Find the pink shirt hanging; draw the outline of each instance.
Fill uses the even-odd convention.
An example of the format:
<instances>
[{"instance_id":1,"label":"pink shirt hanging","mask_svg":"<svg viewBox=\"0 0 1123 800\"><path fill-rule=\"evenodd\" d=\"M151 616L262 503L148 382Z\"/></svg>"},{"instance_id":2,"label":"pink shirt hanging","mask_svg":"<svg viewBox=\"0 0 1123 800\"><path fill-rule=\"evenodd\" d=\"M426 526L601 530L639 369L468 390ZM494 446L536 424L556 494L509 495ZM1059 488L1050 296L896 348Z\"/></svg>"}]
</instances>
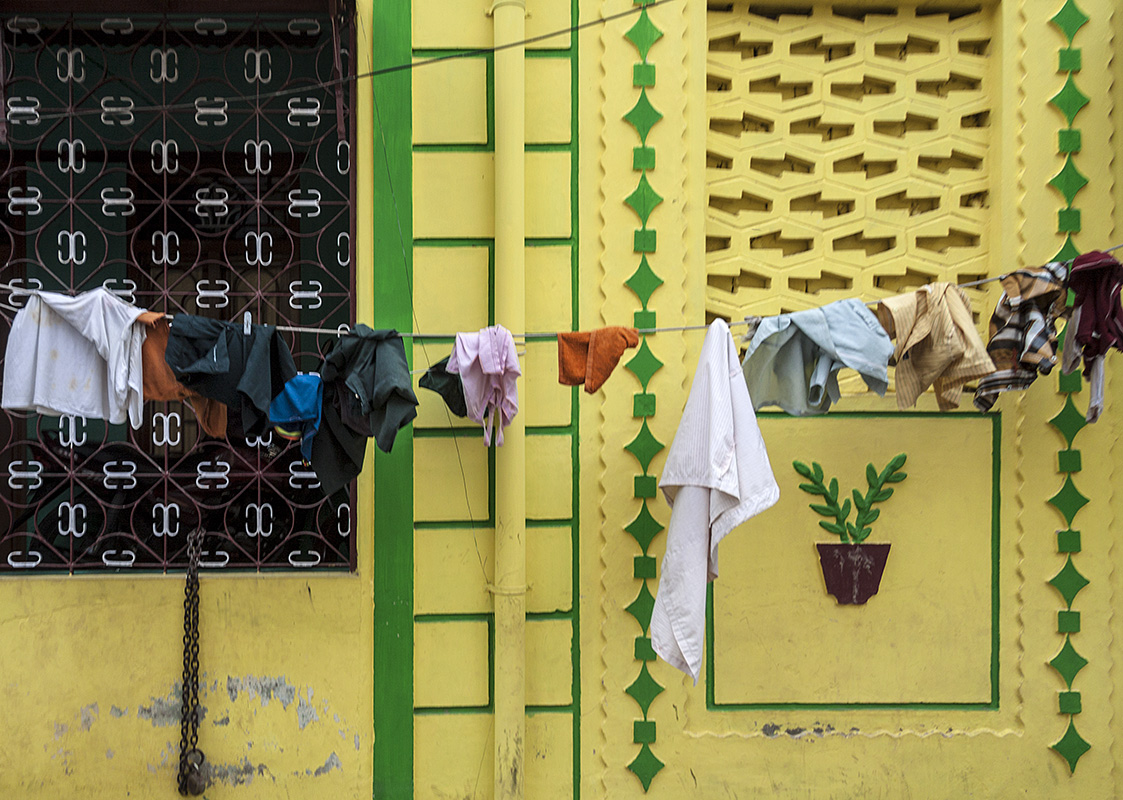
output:
<instances>
[{"instance_id":1,"label":"pink shirt hanging","mask_svg":"<svg viewBox=\"0 0 1123 800\"><path fill-rule=\"evenodd\" d=\"M518 412L517 379L521 374L512 334L500 324L472 333L458 333L447 367L447 372L459 374L463 385L468 417L484 426L484 443L490 446L492 429L496 427L496 445L503 445L503 430Z\"/></svg>"}]
</instances>

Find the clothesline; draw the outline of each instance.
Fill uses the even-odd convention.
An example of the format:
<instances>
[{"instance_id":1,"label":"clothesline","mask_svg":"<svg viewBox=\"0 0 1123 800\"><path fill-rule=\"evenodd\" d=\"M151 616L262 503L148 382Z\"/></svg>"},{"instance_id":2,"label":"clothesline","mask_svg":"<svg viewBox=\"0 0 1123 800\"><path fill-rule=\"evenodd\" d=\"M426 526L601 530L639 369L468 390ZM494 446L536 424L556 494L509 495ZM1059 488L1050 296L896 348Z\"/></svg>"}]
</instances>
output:
<instances>
[{"instance_id":1,"label":"clothesline","mask_svg":"<svg viewBox=\"0 0 1123 800\"><path fill-rule=\"evenodd\" d=\"M284 332L342 336L349 334L349 327L345 325L335 328L276 325L276 330ZM651 335L663 333L706 330L709 326L704 324L696 325L668 326L636 329L639 335ZM400 337L417 341L442 340L455 339L457 333L439 333L399 332ZM514 339L526 342L556 340L559 332L527 332L523 333L511 333ZM8 291L12 295L33 293L40 290L16 286L9 283L0 282L0 290ZM1005 278L1006 274L955 285L961 288L973 287ZM744 319L728 322L729 328L752 324L757 320L753 316ZM1123 248L1123 242L1100 251L1107 253ZM168 314L167 318L174 321L174 315ZM1072 264L1070 260L1062 263ZM12 307L4 305L7 309Z\"/></svg>"}]
</instances>

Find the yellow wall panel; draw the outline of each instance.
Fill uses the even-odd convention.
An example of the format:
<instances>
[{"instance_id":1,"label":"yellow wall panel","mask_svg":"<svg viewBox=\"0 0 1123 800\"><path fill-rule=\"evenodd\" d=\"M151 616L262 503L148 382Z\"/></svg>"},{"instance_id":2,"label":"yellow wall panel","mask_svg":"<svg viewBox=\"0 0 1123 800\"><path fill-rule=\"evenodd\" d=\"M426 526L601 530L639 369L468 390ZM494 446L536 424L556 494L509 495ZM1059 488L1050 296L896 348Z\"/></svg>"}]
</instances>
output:
<instances>
[{"instance_id":1,"label":"yellow wall panel","mask_svg":"<svg viewBox=\"0 0 1123 800\"><path fill-rule=\"evenodd\" d=\"M528 583L527 606L528 612L548 612L569 610L572 606L572 590L571 585L573 565L572 550L572 533L569 527L535 527L527 530L527 567Z\"/></svg>"},{"instance_id":2,"label":"yellow wall panel","mask_svg":"<svg viewBox=\"0 0 1123 800\"><path fill-rule=\"evenodd\" d=\"M479 436L461 436L454 440L450 438L417 438L414 443L414 516L416 521L486 520L488 515L488 482L487 451L484 445L481 432Z\"/></svg>"},{"instance_id":3,"label":"yellow wall panel","mask_svg":"<svg viewBox=\"0 0 1123 800\"><path fill-rule=\"evenodd\" d=\"M571 439L566 436L539 435L527 437L526 456L526 506L528 519L562 519L571 516L572 500L571 492L573 470L571 454Z\"/></svg>"},{"instance_id":4,"label":"yellow wall panel","mask_svg":"<svg viewBox=\"0 0 1123 800\"><path fill-rule=\"evenodd\" d=\"M527 58L526 63L526 83L527 87L525 117L527 143L565 143L571 140L571 111L570 96L571 68L569 59L551 58Z\"/></svg>"},{"instance_id":5,"label":"yellow wall panel","mask_svg":"<svg viewBox=\"0 0 1123 800\"><path fill-rule=\"evenodd\" d=\"M494 155L490 153L476 153L418 152L413 155L414 205L414 237L421 238L492 237L494 230Z\"/></svg>"},{"instance_id":6,"label":"yellow wall panel","mask_svg":"<svg viewBox=\"0 0 1123 800\"><path fill-rule=\"evenodd\" d=\"M529 331L549 331L568 330L572 327L571 252L570 247L526 247L526 324ZM557 344L552 341L532 342L527 345L527 354L523 361L525 378L524 383L526 421L528 425L564 425L570 422L571 390L557 382Z\"/></svg>"},{"instance_id":7,"label":"yellow wall panel","mask_svg":"<svg viewBox=\"0 0 1123 800\"><path fill-rule=\"evenodd\" d=\"M417 708L484 706L489 702L489 662L488 624L482 621L451 622L420 622L414 626L414 703Z\"/></svg>"},{"instance_id":8,"label":"yellow wall panel","mask_svg":"<svg viewBox=\"0 0 1123 800\"><path fill-rule=\"evenodd\" d=\"M480 48L492 46L494 42L491 17L487 12L490 7L489 3L475 3L458 0L414 0L412 12L413 28L413 47L418 48ZM571 24L569 5L551 0L527 0L526 37L530 38L565 29ZM531 49L552 49L569 47L570 34L564 34L527 45Z\"/></svg>"},{"instance_id":9,"label":"yellow wall panel","mask_svg":"<svg viewBox=\"0 0 1123 800\"><path fill-rule=\"evenodd\" d=\"M458 528L454 529L417 529L414 534L414 610L416 614L459 613L482 613L491 611L491 598L487 591L487 585L493 578L493 564L494 530L480 528Z\"/></svg>"},{"instance_id":10,"label":"yellow wall panel","mask_svg":"<svg viewBox=\"0 0 1123 800\"><path fill-rule=\"evenodd\" d=\"M483 58L464 58L423 65L413 70L412 116L414 144L482 144L488 142L486 62Z\"/></svg>"},{"instance_id":11,"label":"yellow wall panel","mask_svg":"<svg viewBox=\"0 0 1123 800\"><path fill-rule=\"evenodd\" d=\"M994 490L991 420L975 418L828 417L807 419L765 418L760 423L782 495L777 506L733 532L722 544L722 575L714 585L715 700L719 703L987 703L991 702L992 618L992 494ZM892 544L880 590L863 606L841 606L825 590L815 543L840 541L817 525L822 518L807 506L819 499L797 488L803 481L791 466L793 460L820 462L827 477L837 477L843 495L866 488L865 467L871 461L879 471L898 453L907 453L906 480L893 486L895 495L875 507L881 509L867 542Z\"/></svg>"},{"instance_id":12,"label":"yellow wall panel","mask_svg":"<svg viewBox=\"0 0 1123 800\"><path fill-rule=\"evenodd\" d=\"M416 324L421 332L448 333L478 330L488 325L489 252L487 247L414 247L414 275L413 282L415 297L419 299L415 307ZM431 353L443 353L436 360L451 351L451 344L425 344ZM415 368L426 366L416 360L419 344L415 343Z\"/></svg>"},{"instance_id":13,"label":"yellow wall panel","mask_svg":"<svg viewBox=\"0 0 1123 800\"><path fill-rule=\"evenodd\" d=\"M526 780L526 797L536 800L570 800L574 797L573 780L573 761L572 714L536 713L526 716L526 754L525 758Z\"/></svg>"},{"instance_id":14,"label":"yellow wall panel","mask_svg":"<svg viewBox=\"0 0 1123 800\"><path fill-rule=\"evenodd\" d=\"M550 620L529 620L526 627L526 649L527 657L526 690L527 705L567 705L572 702L572 623L568 620Z\"/></svg>"},{"instance_id":15,"label":"yellow wall panel","mask_svg":"<svg viewBox=\"0 0 1123 800\"><path fill-rule=\"evenodd\" d=\"M571 192L570 155L566 153L542 152L526 153L526 234L527 238L544 237L569 237L571 230L571 215L570 202Z\"/></svg>"},{"instance_id":16,"label":"yellow wall panel","mask_svg":"<svg viewBox=\"0 0 1123 800\"><path fill-rule=\"evenodd\" d=\"M416 714L414 721L415 760L414 767L414 797L418 800L447 800L451 798L470 798L484 800L493 797L492 767L493 763L493 716L486 714L459 713L455 714Z\"/></svg>"}]
</instances>

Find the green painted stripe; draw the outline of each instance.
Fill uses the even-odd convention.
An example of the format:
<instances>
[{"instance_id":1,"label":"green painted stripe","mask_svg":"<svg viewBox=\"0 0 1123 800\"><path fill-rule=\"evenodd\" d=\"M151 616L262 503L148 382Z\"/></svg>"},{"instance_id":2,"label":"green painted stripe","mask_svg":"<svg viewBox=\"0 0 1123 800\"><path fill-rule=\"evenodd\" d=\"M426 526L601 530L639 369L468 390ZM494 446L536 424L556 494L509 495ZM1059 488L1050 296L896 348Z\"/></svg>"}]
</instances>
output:
<instances>
[{"instance_id":1,"label":"green painted stripe","mask_svg":"<svg viewBox=\"0 0 1123 800\"><path fill-rule=\"evenodd\" d=\"M524 244L528 247L573 246L577 244L577 239L574 234L569 237L527 237Z\"/></svg>"},{"instance_id":2,"label":"green painted stripe","mask_svg":"<svg viewBox=\"0 0 1123 800\"><path fill-rule=\"evenodd\" d=\"M526 528L557 528L568 527L572 525L573 520L569 518L549 519L534 519L528 518L525 522Z\"/></svg>"},{"instance_id":3,"label":"green painted stripe","mask_svg":"<svg viewBox=\"0 0 1123 800\"><path fill-rule=\"evenodd\" d=\"M414 619L416 623L433 623L456 622L490 622L493 616L492 612L450 612L446 613L431 613L415 614Z\"/></svg>"},{"instance_id":4,"label":"green painted stripe","mask_svg":"<svg viewBox=\"0 0 1123 800\"><path fill-rule=\"evenodd\" d=\"M486 247L493 252L494 249L494 243L492 239L488 239L471 237L455 237L451 238L441 237L434 237L430 238L415 238L413 243L415 247Z\"/></svg>"},{"instance_id":5,"label":"green painted stripe","mask_svg":"<svg viewBox=\"0 0 1123 800\"><path fill-rule=\"evenodd\" d=\"M571 620L574 613L572 609L568 611L558 610L546 612L527 612L526 618L533 621L554 620Z\"/></svg>"},{"instance_id":6,"label":"green painted stripe","mask_svg":"<svg viewBox=\"0 0 1123 800\"><path fill-rule=\"evenodd\" d=\"M400 432L391 454L375 449L374 546L374 741L373 796L379 798L413 798L413 446L411 429ZM374 326L413 330L412 293L412 179L411 77L409 71L385 75L371 82L375 103L373 111L374 144L373 263L381 267L374 271ZM374 69L403 63L411 57L411 6L407 3L377 3L372 6L371 46Z\"/></svg>"},{"instance_id":7,"label":"green painted stripe","mask_svg":"<svg viewBox=\"0 0 1123 800\"><path fill-rule=\"evenodd\" d=\"M414 438L462 438L469 439L482 438L481 429L475 426L468 427L440 428L414 428Z\"/></svg>"},{"instance_id":8,"label":"green painted stripe","mask_svg":"<svg viewBox=\"0 0 1123 800\"><path fill-rule=\"evenodd\" d=\"M581 748L581 663L580 653L581 635L580 599L581 595L580 510L580 420L578 387L572 387L570 411L574 434L571 440L571 457L573 472L571 484L572 497L571 546L572 559L571 574L571 605L572 613L571 666L573 707L572 744L573 792L575 800L581 800L581 766L583 759ZM580 230L579 181L578 167L580 159L578 127L579 112L578 91L579 85L579 37L575 34L571 37L570 56L570 119L571 123L570 140L572 151L570 162L571 178L570 205L572 240L571 253L571 330L577 330L579 325L580 265L576 234ZM571 25L576 26L580 22L579 1L571 0Z\"/></svg>"},{"instance_id":9,"label":"green painted stripe","mask_svg":"<svg viewBox=\"0 0 1123 800\"><path fill-rule=\"evenodd\" d=\"M567 143L541 142L539 143L527 143L524 148L525 152L560 152L571 153L571 145Z\"/></svg>"},{"instance_id":10,"label":"green painted stripe","mask_svg":"<svg viewBox=\"0 0 1123 800\"><path fill-rule=\"evenodd\" d=\"M576 433L576 424L572 423L557 425L545 425L527 426L526 431L527 435L539 436L548 435L568 436ZM534 340L538 342L543 340Z\"/></svg>"},{"instance_id":11,"label":"green painted stripe","mask_svg":"<svg viewBox=\"0 0 1123 800\"><path fill-rule=\"evenodd\" d=\"M548 714L552 713L557 714L567 713L572 714L574 710L573 703L559 705L532 705L528 704L526 707L526 712L528 715L535 714Z\"/></svg>"},{"instance_id":12,"label":"green painted stripe","mask_svg":"<svg viewBox=\"0 0 1123 800\"><path fill-rule=\"evenodd\" d=\"M457 520L415 520L414 525L415 530L423 531L428 530L453 529L485 529L494 527L494 520L490 519L459 519Z\"/></svg>"},{"instance_id":13,"label":"green painted stripe","mask_svg":"<svg viewBox=\"0 0 1123 800\"><path fill-rule=\"evenodd\" d=\"M992 508L991 519L992 537L991 546L992 560L991 581L992 622L991 681L991 706L998 709L1000 702L999 658L1000 654L1000 554L1001 526L1001 459L1002 443L1001 414L997 413L992 416Z\"/></svg>"}]
</instances>

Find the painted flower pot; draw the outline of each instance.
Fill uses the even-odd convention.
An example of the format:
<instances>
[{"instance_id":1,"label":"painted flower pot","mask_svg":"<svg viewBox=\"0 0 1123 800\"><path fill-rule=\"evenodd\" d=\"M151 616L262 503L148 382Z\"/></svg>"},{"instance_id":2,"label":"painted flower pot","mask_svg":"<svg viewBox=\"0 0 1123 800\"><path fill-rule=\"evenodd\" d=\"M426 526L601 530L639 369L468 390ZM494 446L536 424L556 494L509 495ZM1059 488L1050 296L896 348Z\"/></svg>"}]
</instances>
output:
<instances>
[{"instance_id":1,"label":"painted flower pot","mask_svg":"<svg viewBox=\"0 0 1123 800\"><path fill-rule=\"evenodd\" d=\"M877 593L891 545L887 543L861 544L817 543L817 547L827 592L834 596L839 604L864 605L870 597Z\"/></svg>"}]
</instances>

